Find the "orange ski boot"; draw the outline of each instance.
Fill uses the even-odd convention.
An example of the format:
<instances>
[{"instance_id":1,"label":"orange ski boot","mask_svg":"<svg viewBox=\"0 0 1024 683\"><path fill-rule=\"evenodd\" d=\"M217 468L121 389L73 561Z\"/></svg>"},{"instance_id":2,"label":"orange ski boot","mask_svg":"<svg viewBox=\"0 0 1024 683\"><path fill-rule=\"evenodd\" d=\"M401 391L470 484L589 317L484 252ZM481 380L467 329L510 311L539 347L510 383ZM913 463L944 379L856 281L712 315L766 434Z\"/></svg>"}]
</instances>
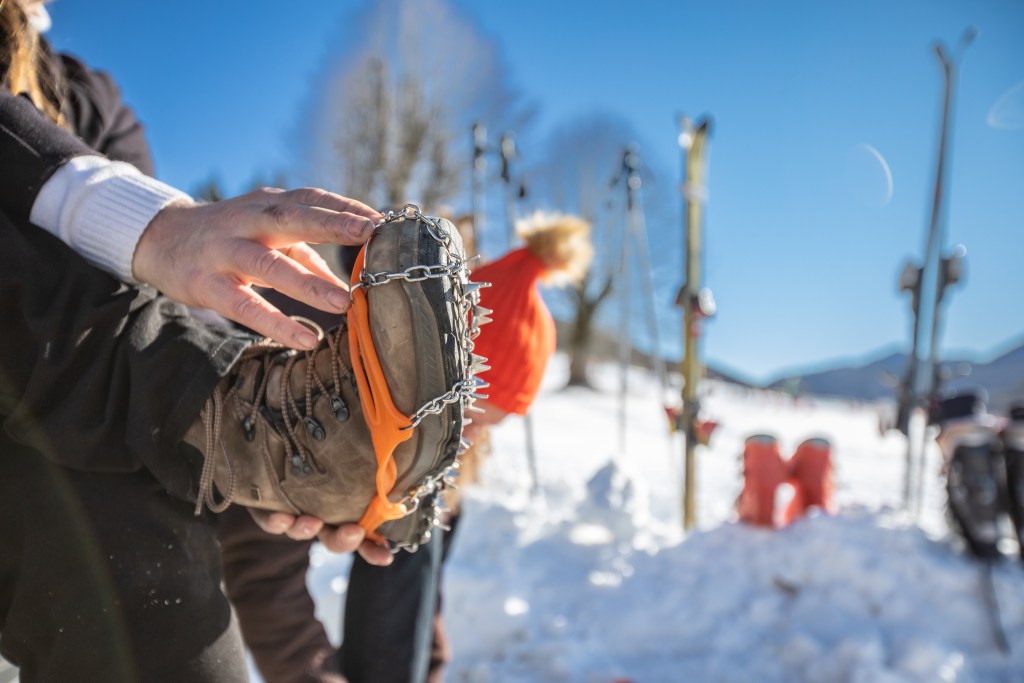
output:
<instances>
[{"instance_id":1,"label":"orange ski boot","mask_svg":"<svg viewBox=\"0 0 1024 683\"><path fill-rule=\"evenodd\" d=\"M749 436L745 441L743 455L743 467L744 485L737 503L737 510L740 521L758 526L773 527L775 523L775 499L777 487L786 480L787 470L781 456L778 443L774 436L763 434Z\"/></svg>"},{"instance_id":2,"label":"orange ski boot","mask_svg":"<svg viewBox=\"0 0 1024 683\"><path fill-rule=\"evenodd\" d=\"M833 479L833 470L831 460L831 443L825 438L812 438L806 440L799 445L789 461L789 473L788 480L794 487L795 493L784 513L783 523L788 524L797 518L804 515L809 508L816 507L827 513L834 512L832 500Z\"/></svg>"}]
</instances>

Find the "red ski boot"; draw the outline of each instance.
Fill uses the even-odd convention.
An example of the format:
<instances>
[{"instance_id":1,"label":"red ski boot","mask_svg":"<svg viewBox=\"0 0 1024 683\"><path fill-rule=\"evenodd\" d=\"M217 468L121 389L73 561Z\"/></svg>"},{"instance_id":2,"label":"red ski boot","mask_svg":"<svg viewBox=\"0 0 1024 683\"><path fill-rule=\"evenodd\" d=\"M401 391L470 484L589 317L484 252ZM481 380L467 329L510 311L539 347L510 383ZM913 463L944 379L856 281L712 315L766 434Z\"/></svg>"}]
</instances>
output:
<instances>
[{"instance_id":1,"label":"red ski boot","mask_svg":"<svg viewBox=\"0 0 1024 683\"><path fill-rule=\"evenodd\" d=\"M783 523L788 525L795 519L804 515L809 508L816 507L827 513L834 512L832 500L833 479L832 475L833 471L831 460L831 443L825 438L810 438L800 444L789 461L789 474L788 481L794 486L795 492L785 512Z\"/></svg>"},{"instance_id":2,"label":"red ski boot","mask_svg":"<svg viewBox=\"0 0 1024 683\"><path fill-rule=\"evenodd\" d=\"M777 440L772 435L758 434L747 438L744 445L743 460L744 486L737 502L739 521L759 526L773 527L775 523L775 499L777 487L786 480L787 469L782 460Z\"/></svg>"}]
</instances>

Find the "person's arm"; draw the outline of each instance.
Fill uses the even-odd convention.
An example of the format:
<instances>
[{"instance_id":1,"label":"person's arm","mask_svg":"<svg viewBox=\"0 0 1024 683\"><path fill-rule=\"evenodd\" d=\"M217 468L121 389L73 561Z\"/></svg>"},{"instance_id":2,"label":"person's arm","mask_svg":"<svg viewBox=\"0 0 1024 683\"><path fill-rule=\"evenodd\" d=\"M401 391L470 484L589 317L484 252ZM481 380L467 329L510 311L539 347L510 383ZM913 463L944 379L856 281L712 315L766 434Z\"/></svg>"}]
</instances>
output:
<instances>
[{"instance_id":1,"label":"person's arm","mask_svg":"<svg viewBox=\"0 0 1024 683\"><path fill-rule=\"evenodd\" d=\"M100 156L77 156L64 164L44 183L31 208L30 221L58 237L93 265L128 283L138 283L132 272L132 261L140 236L158 212L172 203L190 205L194 203L188 195L143 174L134 166L124 162L115 162Z\"/></svg>"},{"instance_id":2,"label":"person's arm","mask_svg":"<svg viewBox=\"0 0 1024 683\"><path fill-rule=\"evenodd\" d=\"M348 306L348 291L307 243L361 244L369 237L379 213L360 202L311 187L292 191L262 190L211 205L192 205L184 199L176 200L165 188L138 177L99 173L109 162L101 159L84 163L102 176L91 190L93 200L102 203L112 196L127 202L125 210L139 210L131 228L119 226L116 231L134 236L138 243L121 242L113 257L120 270L114 274L148 283L170 297L193 307L209 308L230 319L289 346L310 349L316 342L308 330L267 303L250 285L268 286L324 311L343 312ZM84 142L45 119L28 100L0 91L0 209L15 220L28 220L41 189L52 178L57 185L56 171L76 157L97 156ZM74 204L83 214L96 215L102 213L68 201L59 189L45 194L48 204L62 207ZM39 226L61 236L59 220L55 224ZM132 253L127 267L125 254Z\"/></svg>"}]
</instances>

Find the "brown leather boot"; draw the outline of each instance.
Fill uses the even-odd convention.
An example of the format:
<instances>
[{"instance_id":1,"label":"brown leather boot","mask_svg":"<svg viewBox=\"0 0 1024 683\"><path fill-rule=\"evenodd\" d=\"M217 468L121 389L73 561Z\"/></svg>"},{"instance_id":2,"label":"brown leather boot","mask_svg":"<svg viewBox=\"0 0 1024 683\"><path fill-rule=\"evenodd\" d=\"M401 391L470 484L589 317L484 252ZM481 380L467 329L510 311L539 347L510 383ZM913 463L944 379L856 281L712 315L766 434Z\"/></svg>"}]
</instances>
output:
<instances>
[{"instance_id":1,"label":"brown leather boot","mask_svg":"<svg viewBox=\"0 0 1024 683\"><path fill-rule=\"evenodd\" d=\"M316 350L298 353L265 340L250 347L222 382L185 438L205 456L197 512L204 504L218 512L232 502L266 510L313 515L330 524L359 521L373 538L414 549L438 522L434 501L460 451L464 411L484 384L471 374L483 361L471 353L478 319L473 315L479 284L469 283L461 241L449 221L422 216L413 206L386 216L360 255L353 279L353 304L346 323L326 333L307 321L321 338Z\"/></svg>"}]
</instances>

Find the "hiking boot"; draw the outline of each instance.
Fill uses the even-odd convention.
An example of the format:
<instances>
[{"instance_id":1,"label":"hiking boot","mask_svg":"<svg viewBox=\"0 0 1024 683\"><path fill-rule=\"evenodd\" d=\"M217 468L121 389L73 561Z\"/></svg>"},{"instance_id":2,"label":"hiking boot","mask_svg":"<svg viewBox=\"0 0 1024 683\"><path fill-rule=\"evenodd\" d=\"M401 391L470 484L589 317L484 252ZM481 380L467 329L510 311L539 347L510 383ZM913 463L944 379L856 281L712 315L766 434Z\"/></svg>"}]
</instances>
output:
<instances>
[{"instance_id":1,"label":"hiking boot","mask_svg":"<svg viewBox=\"0 0 1024 683\"><path fill-rule=\"evenodd\" d=\"M472 336L476 327L472 313L477 285L468 282L461 242L450 222L423 216L412 206L400 213L387 215L362 251L353 274L353 302L345 323L325 333L308 321L321 339L315 351L296 352L265 340L249 348L214 393L184 440L202 451L205 459L197 511L205 505L218 512L231 503L267 510L316 516L329 524L359 522L373 539L412 549L427 538L439 515L432 499L444 486L462 443L463 413L484 384L473 376Z\"/></svg>"}]
</instances>

